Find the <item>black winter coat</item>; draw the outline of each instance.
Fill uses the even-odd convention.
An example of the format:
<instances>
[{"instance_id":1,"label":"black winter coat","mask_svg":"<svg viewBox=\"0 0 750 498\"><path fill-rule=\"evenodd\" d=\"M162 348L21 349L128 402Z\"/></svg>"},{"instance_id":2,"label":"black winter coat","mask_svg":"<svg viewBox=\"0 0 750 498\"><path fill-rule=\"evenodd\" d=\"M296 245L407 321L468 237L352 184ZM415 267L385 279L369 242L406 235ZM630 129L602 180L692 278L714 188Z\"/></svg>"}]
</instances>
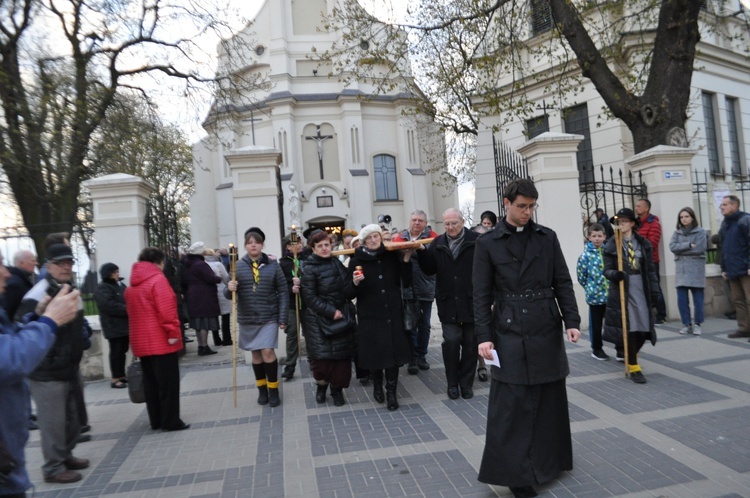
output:
<instances>
[{"instance_id":1,"label":"black winter coat","mask_svg":"<svg viewBox=\"0 0 750 498\"><path fill-rule=\"evenodd\" d=\"M345 307L350 307L350 302L345 296L344 290L346 281L348 277L346 268L336 257L321 258L313 254L305 263L303 278L301 280L301 289L302 297L306 304L305 337L309 359L330 359L339 360L352 358L355 351L356 330L331 337L325 336L320 330L318 317L323 316L332 320L336 310L343 311Z\"/></svg>"},{"instance_id":2,"label":"black winter coat","mask_svg":"<svg viewBox=\"0 0 750 498\"><path fill-rule=\"evenodd\" d=\"M357 329L358 347L357 361L359 368L377 370L402 365L411 360L412 356L410 340L403 327L403 317L401 287L402 282L407 288L411 283L412 272L411 263L403 263L401 253L397 251L386 251L383 244L373 255L366 253L363 247L358 247L349 262L346 284L346 297L350 299L356 298L358 325ZM357 266L361 266L365 278L358 286L353 286L352 275Z\"/></svg>"},{"instance_id":3,"label":"black winter coat","mask_svg":"<svg viewBox=\"0 0 750 498\"><path fill-rule=\"evenodd\" d=\"M112 339L129 336L129 324L126 306L124 298L124 294L126 287L113 279L106 279L97 285L94 295L95 300L99 310L100 322L103 334L106 339Z\"/></svg>"},{"instance_id":4,"label":"black winter coat","mask_svg":"<svg viewBox=\"0 0 750 498\"><path fill-rule=\"evenodd\" d=\"M612 282L609 287L604 323L605 335L618 338L622 338L622 321L620 291L619 281L615 281L615 275L618 271L616 242L613 237L606 244L603 252L604 260L604 276ZM624 285L626 296L625 303L627 308L628 282L630 278L642 278L646 301L650 310L655 300L658 287L658 280L653 262L653 249L651 244L645 237L633 232L633 236L638 242L642 248L642 255L638 263L639 268L647 270L638 275L627 275L628 260L623 251L623 267L625 271ZM647 335L652 344L655 345L657 338L653 313L651 312L649 322L650 331Z\"/></svg>"},{"instance_id":5,"label":"black winter coat","mask_svg":"<svg viewBox=\"0 0 750 498\"><path fill-rule=\"evenodd\" d=\"M83 301L78 298L79 309L73 321L59 327L56 335L55 342L42 361L29 376L30 380L41 381L72 381L78 378L79 368L84 348L84 324ZM23 316L29 313L33 313L37 305L48 293L49 288L53 280L49 274L34 286L24 298L17 312L16 320L20 322Z\"/></svg>"},{"instance_id":6,"label":"black winter coat","mask_svg":"<svg viewBox=\"0 0 750 498\"><path fill-rule=\"evenodd\" d=\"M2 297L3 301L3 305L9 318L13 319L25 295L36 284L36 275L25 271L20 268L14 267L7 267L11 276L7 281L4 295Z\"/></svg>"},{"instance_id":7,"label":"black winter coat","mask_svg":"<svg viewBox=\"0 0 750 498\"><path fill-rule=\"evenodd\" d=\"M243 256L236 264L236 279L238 283L237 296L237 307L238 323L258 325L273 322L286 325L288 319L289 299L285 278L277 260L270 257L266 254L262 253L259 260L260 283L255 285L252 270L252 259L247 255ZM225 285L224 294L229 300L233 297Z\"/></svg>"},{"instance_id":8,"label":"black winter coat","mask_svg":"<svg viewBox=\"0 0 750 498\"><path fill-rule=\"evenodd\" d=\"M185 284L187 288L186 295L186 301L188 313L191 318L205 318L218 317L221 313L218 300L216 284L221 283L221 277L216 275L209 265L205 261L203 255L188 255L185 264Z\"/></svg>"},{"instance_id":9,"label":"black winter coat","mask_svg":"<svg viewBox=\"0 0 750 498\"><path fill-rule=\"evenodd\" d=\"M439 235L424 251L419 251L418 263L425 275L436 275L436 300L440 322L450 324L474 323L473 306L473 285L471 274L473 266L475 241L480 234L464 228L464 237L455 260L448 244L448 239L446 234Z\"/></svg>"},{"instance_id":10,"label":"black winter coat","mask_svg":"<svg viewBox=\"0 0 750 498\"><path fill-rule=\"evenodd\" d=\"M515 234L511 234L503 222L498 223L495 229L479 237L475 245L473 272L475 332L478 344L492 341L499 356L501 368L492 367L491 374L494 380L510 384L533 385L561 380L569 374L569 369L563 335L563 320L566 328L579 328L580 320L571 278L555 231L530 221L525 229L531 231L525 250Z\"/></svg>"}]
</instances>

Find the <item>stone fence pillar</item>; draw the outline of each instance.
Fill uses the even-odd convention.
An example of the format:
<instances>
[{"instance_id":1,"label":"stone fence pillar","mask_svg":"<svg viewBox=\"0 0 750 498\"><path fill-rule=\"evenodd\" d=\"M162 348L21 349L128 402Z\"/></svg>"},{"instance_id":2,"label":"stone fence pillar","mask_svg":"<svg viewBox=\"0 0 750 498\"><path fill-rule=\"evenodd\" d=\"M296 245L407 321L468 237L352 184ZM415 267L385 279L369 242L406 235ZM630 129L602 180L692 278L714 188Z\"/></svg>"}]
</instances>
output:
<instances>
[{"instance_id":1,"label":"stone fence pillar","mask_svg":"<svg viewBox=\"0 0 750 498\"><path fill-rule=\"evenodd\" d=\"M576 152L579 143L584 137L576 135L546 132L532 139L517 150L527 159L529 174L539 193L539 201L540 207L537 212L537 222L554 230L557 234L575 288L579 311L582 319L582 328L588 326L588 312L583 289L578 283L575 275L577 259L584 247L581 231L580 198Z\"/></svg>"},{"instance_id":2,"label":"stone fence pillar","mask_svg":"<svg viewBox=\"0 0 750 498\"><path fill-rule=\"evenodd\" d=\"M625 161L632 173L641 172L648 189L648 198L651 203L651 214L659 216L662 229L662 238L658 248L660 263L660 282L667 308L668 319L679 319L675 281L675 262L673 253L668 248L672 236L676 229L678 214L684 207L693 207L691 171L691 159L698 151L691 149L662 145L647 150L631 157Z\"/></svg>"},{"instance_id":3,"label":"stone fence pillar","mask_svg":"<svg viewBox=\"0 0 750 498\"><path fill-rule=\"evenodd\" d=\"M232 174L232 194L234 207L236 230L236 243L240 259L246 254L244 243L244 234L247 229L254 226L261 228L266 236L263 252L280 258L283 254L281 244L284 233L282 205L283 201L280 182L279 167L282 157L278 149L265 146L250 146L232 150L225 155ZM277 351L279 358L286 356L285 335L279 330L280 337ZM245 359L250 362L249 352ZM280 310L285 314L289 310Z\"/></svg>"},{"instance_id":4,"label":"stone fence pillar","mask_svg":"<svg viewBox=\"0 0 750 498\"><path fill-rule=\"evenodd\" d=\"M120 268L120 276L128 282L132 265L137 259L138 254L147 244L145 227L148 199L154 188L142 178L128 174L118 173L100 177L83 182L83 186L89 189L92 198L96 243L96 255L91 269L98 272L98 267L107 262L115 263ZM91 355L100 355L104 378L112 378L108 360L109 352L109 343L98 334L101 350L92 347ZM95 377L94 371L87 371L87 378ZM89 362L93 367L97 362Z\"/></svg>"}]
</instances>

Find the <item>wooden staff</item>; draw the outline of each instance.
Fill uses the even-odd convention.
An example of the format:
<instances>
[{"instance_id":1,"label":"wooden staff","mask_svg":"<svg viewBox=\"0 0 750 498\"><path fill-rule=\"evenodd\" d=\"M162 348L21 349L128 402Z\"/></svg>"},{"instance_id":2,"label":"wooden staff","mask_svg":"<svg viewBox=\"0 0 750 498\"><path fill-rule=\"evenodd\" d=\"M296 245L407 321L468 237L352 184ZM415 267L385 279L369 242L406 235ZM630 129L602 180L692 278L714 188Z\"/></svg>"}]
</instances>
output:
<instances>
[{"instance_id":1,"label":"wooden staff","mask_svg":"<svg viewBox=\"0 0 750 498\"><path fill-rule=\"evenodd\" d=\"M293 258L293 266L292 277L299 277L298 271L299 267L297 248L299 240L295 225L291 225L290 242L292 246ZM298 350L297 356L301 366L301 343L300 312L300 296L298 292L295 296L296 331L297 334Z\"/></svg>"},{"instance_id":2,"label":"wooden staff","mask_svg":"<svg viewBox=\"0 0 750 498\"><path fill-rule=\"evenodd\" d=\"M238 338L237 337L237 293L236 290L232 292L232 330L231 330L233 342L232 350L233 368L233 385L234 407L237 408L237 378L236 359ZM236 265L238 258L238 252L234 244L229 244L228 252L230 264L231 280L236 282Z\"/></svg>"},{"instance_id":3,"label":"wooden staff","mask_svg":"<svg viewBox=\"0 0 750 498\"><path fill-rule=\"evenodd\" d=\"M619 285L622 327L623 341L623 348L625 360L625 374L626 378L629 377L628 352L628 338L627 315L625 289L624 274L622 279L619 281ZM622 238L622 230L619 224L619 220L615 217L616 222L614 226L617 257L617 263L618 271L622 273L624 267L623 263Z\"/></svg>"},{"instance_id":4,"label":"wooden staff","mask_svg":"<svg viewBox=\"0 0 750 498\"><path fill-rule=\"evenodd\" d=\"M383 242L386 250L391 251L406 249L412 249L431 243L435 238L426 238L413 241L401 242ZM351 248L349 249L345 249L332 251L332 256L347 255L355 254L355 249Z\"/></svg>"}]
</instances>

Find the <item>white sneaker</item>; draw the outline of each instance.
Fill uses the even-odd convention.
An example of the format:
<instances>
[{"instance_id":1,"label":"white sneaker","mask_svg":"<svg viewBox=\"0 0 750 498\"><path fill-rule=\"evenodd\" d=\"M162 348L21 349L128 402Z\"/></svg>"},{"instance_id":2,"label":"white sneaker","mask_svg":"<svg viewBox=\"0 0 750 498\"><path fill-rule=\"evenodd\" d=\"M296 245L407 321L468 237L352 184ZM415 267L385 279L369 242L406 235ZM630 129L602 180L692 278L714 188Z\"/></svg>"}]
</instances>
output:
<instances>
[{"instance_id":1,"label":"white sneaker","mask_svg":"<svg viewBox=\"0 0 750 498\"><path fill-rule=\"evenodd\" d=\"M679 331L680 334L687 334L691 333L691 326L689 325L684 325Z\"/></svg>"},{"instance_id":2,"label":"white sneaker","mask_svg":"<svg viewBox=\"0 0 750 498\"><path fill-rule=\"evenodd\" d=\"M699 324L697 324L693 326L692 334L699 336L702 334L702 330Z\"/></svg>"}]
</instances>

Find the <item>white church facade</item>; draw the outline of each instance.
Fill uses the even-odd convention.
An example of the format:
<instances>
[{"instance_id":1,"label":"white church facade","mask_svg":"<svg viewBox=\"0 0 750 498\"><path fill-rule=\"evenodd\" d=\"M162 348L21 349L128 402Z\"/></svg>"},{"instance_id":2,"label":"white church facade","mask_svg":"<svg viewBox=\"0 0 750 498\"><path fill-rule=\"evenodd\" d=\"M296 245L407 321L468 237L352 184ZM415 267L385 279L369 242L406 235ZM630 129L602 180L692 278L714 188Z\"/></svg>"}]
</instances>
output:
<instances>
[{"instance_id":1,"label":"white church facade","mask_svg":"<svg viewBox=\"0 0 750 498\"><path fill-rule=\"evenodd\" d=\"M439 187L440 169L445 170L444 153L432 153L444 150L443 135L434 123L419 122L409 111L409 95L396 92L376 95L375 89L363 83L345 84L328 75L328 69L308 57L315 51L325 50L337 37L323 30L321 12L330 13L337 0L266 0L253 22L237 36L253 40L254 48L247 67L232 70L263 77L268 86L251 91L250 103L235 105L232 110L232 120L208 118L203 125L210 135L193 146L196 194L191 198L191 233L193 240L203 240L209 246L217 247L242 241L236 222L231 168L227 157L236 151L274 148L280 153L279 178L281 201L278 206L270 202L267 209L280 209L285 232L293 225L300 228L319 227L335 233L347 228L356 229L377 221L380 215L390 215L394 227L405 228L411 211L423 209L434 229L446 208L458 206L454 186ZM249 224L264 227L264 212L242 214Z\"/></svg>"}]
</instances>

